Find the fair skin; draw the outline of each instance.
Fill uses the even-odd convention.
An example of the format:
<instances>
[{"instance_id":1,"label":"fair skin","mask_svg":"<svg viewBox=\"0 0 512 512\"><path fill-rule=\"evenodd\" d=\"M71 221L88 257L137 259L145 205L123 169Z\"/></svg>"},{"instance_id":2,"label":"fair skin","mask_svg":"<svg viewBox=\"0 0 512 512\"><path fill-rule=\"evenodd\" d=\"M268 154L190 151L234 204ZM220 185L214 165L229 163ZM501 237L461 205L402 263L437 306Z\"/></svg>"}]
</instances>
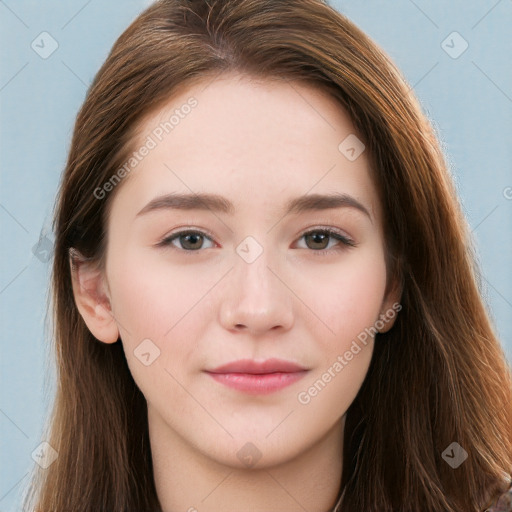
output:
<instances>
[{"instance_id":1,"label":"fair skin","mask_svg":"<svg viewBox=\"0 0 512 512\"><path fill-rule=\"evenodd\" d=\"M375 341L371 338L338 373L331 369L363 330L372 326L401 298L397 290L385 295L386 275L381 205L371 178L366 151L352 162L337 149L342 140L357 132L343 108L326 94L305 84L257 80L227 74L212 82L195 85L143 120L134 148L139 148L149 134L193 95L199 104L168 134L118 186L108 221L108 241L104 272L82 263L72 277L77 306L93 335L104 344L121 339L132 376L147 400L149 429L156 487L164 512L314 511L326 512L334 506L341 478L345 416L367 373ZM250 394L215 381L205 370L239 359L265 360L271 358L286 359L307 369L299 380L268 394ZM206 209L178 210L161 206L138 214L153 198L172 193L217 193L233 203L233 213ZM303 195L347 193L368 211L351 206L284 214L287 201ZM297 400L331 367L330 380L306 403ZM134 352L143 340L146 352L160 349L160 356L147 366ZM247 236L252 237L249 252L263 249L258 258L248 262L237 249ZM357 244L349 246L331 236L321 243L321 228L332 228ZM166 245L156 245L163 239L186 229L199 233L196 238L178 237ZM393 327L393 319L379 329L382 333Z\"/></svg>"}]
</instances>

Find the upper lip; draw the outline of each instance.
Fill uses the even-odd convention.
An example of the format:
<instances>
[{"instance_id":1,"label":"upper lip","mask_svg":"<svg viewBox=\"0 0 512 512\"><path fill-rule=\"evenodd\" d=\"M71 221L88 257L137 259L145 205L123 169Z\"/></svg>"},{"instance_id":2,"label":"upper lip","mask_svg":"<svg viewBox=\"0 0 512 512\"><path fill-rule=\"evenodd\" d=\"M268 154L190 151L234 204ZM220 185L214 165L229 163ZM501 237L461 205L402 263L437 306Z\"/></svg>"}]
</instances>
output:
<instances>
[{"instance_id":1,"label":"upper lip","mask_svg":"<svg viewBox=\"0 0 512 512\"><path fill-rule=\"evenodd\" d=\"M307 370L303 367L290 361L272 358L261 362L249 359L244 359L231 362L220 366L212 370L207 370L211 373L234 373L257 374L264 374L281 372L282 373L292 373Z\"/></svg>"}]
</instances>

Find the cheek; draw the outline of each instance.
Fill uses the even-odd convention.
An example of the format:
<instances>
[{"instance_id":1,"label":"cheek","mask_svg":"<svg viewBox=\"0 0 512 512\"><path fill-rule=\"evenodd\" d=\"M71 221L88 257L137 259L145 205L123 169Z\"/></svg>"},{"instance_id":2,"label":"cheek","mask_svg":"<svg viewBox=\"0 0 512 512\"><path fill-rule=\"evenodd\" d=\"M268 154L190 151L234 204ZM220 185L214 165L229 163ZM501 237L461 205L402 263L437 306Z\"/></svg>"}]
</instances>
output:
<instances>
[{"instance_id":1,"label":"cheek","mask_svg":"<svg viewBox=\"0 0 512 512\"><path fill-rule=\"evenodd\" d=\"M169 265L148 264L140 254L124 253L122 261L112 259L109 280L114 311L120 330L124 350L132 375L144 394L148 397L147 390L160 387L159 378L164 385L170 378L165 372L166 368L177 377L187 368L194 352L196 340L200 339L201 323L197 322L198 318L203 318L201 300L210 285L206 283L199 284L194 275ZM157 355L151 365L145 366L141 360L141 354L149 352L151 361Z\"/></svg>"},{"instance_id":2,"label":"cheek","mask_svg":"<svg viewBox=\"0 0 512 512\"><path fill-rule=\"evenodd\" d=\"M342 349L367 328L373 326L378 319L383 301L386 281L386 271L383 253L376 248L376 250L354 253L336 265L319 265L304 273L304 277L299 282L300 288L298 293L314 314L313 320L318 323L327 352L338 351ZM313 287L311 283L319 283Z\"/></svg>"},{"instance_id":3,"label":"cheek","mask_svg":"<svg viewBox=\"0 0 512 512\"><path fill-rule=\"evenodd\" d=\"M310 330L314 336L319 364L315 371L304 383L297 395L297 400L312 417L318 426L334 421L338 416L346 411L356 396L366 376L373 352L373 340L375 323L378 319L385 289L386 271L383 255L377 250L365 253L361 252L335 268L316 268L314 281L322 284L315 288L305 286L306 282L312 283L311 274L304 278L302 292L316 316L312 318Z\"/></svg>"},{"instance_id":4,"label":"cheek","mask_svg":"<svg viewBox=\"0 0 512 512\"><path fill-rule=\"evenodd\" d=\"M208 288L208 282L197 279L194 273L167 262L164 257L156 259L148 257L143 251L134 250L124 254L122 258L117 261L113 258L111 263L110 280L113 302L116 307L116 317L128 330L143 336L158 339L163 339L170 336L173 331L179 328L180 323L199 303L201 298L206 292Z\"/></svg>"}]
</instances>

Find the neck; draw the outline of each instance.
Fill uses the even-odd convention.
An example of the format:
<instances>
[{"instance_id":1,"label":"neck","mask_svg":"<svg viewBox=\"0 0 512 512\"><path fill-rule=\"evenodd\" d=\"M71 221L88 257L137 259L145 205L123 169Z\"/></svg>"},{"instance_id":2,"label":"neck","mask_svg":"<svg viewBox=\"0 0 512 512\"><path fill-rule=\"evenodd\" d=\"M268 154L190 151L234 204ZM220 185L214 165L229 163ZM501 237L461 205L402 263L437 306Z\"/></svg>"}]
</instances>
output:
<instances>
[{"instance_id":1,"label":"neck","mask_svg":"<svg viewBox=\"0 0 512 512\"><path fill-rule=\"evenodd\" d=\"M227 464L208 456L189 444L165 423L163 419L148 405L149 432L156 489L163 512L239 512L249 509L254 512L305 512L331 512L336 504L341 482L344 416L326 435L293 458L271 466L265 466L261 461L253 468L240 468L240 464Z\"/></svg>"}]
</instances>

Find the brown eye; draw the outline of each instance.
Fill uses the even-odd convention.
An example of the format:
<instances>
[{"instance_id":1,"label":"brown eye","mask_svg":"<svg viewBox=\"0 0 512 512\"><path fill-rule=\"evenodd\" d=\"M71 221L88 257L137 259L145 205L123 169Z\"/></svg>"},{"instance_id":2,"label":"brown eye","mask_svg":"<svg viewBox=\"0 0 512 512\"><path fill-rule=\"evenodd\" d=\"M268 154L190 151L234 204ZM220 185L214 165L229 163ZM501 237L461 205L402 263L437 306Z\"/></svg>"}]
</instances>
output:
<instances>
[{"instance_id":1,"label":"brown eye","mask_svg":"<svg viewBox=\"0 0 512 512\"><path fill-rule=\"evenodd\" d=\"M337 243L334 245L342 247L334 247L333 250L341 250L348 246L355 247L356 245L351 239L332 229L317 229L306 232L302 236L306 243L306 248L311 249L316 252L319 252L324 254L329 252L329 243L334 239Z\"/></svg>"},{"instance_id":2,"label":"brown eye","mask_svg":"<svg viewBox=\"0 0 512 512\"><path fill-rule=\"evenodd\" d=\"M325 249L327 246L330 238L330 235L324 232L313 232L312 234L308 234L304 235L307 244L309 248L314 249ZM310 241L311 245L308 243Z\"/></svg>"},{"instance_id":3,"label":"brown eye","mask_svg":"<svg viewBox=\"0 0 512 512\"><path fill-rule=\"evenodd\" d=\"M325 229L319 229L311 230L303 234L301 238L305 239L306 243L306 247L301 247L311 250L320 254L329 254L331 251L331 246L333 251L342 250L348 246L353 247L357 246L350 238L332 229ZM200 249L205 249L204 244L205 240L212 242L211 238L203 232L195 230L186 230L171 234L156 245L166 247L171 246L179 250L187 252L200 252ZM205 248L211 248L213 245ZM331 244L334 240L335 244Z\"/></svg>"},{"instance_id":4,"label":"brown eye","mask_svg":"<svg viewBox=\"0 0 512 512\"><path fill-rule=\"evenodd\" d=\"M181 245L182 243L183 248L188 249L196 250L201 247L203 242L203 238L201 234L195 233L191 233L189 234L185 234L179 235L178 240L179 238Z\"/></svg>"}]
</instances>

